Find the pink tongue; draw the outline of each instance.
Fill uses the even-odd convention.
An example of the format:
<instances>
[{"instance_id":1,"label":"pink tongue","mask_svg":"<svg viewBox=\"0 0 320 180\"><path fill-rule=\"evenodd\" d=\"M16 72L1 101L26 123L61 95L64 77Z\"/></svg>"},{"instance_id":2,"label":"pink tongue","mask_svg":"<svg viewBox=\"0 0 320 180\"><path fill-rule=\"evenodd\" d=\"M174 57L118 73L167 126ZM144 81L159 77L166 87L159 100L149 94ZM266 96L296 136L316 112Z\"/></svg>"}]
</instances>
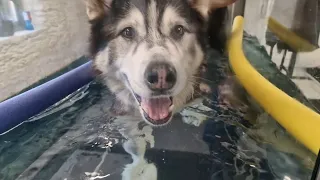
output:
<instances>
[{"instance_id":1,"label":"pink tongue","mask_svg":"<svg viewBox=\"0 0 320 180\"><path fill-rule=\"evenodd\" d=\"M169 115L169 108L171 104L171 102L170 98L156 98L150 99L146 98L142 98L141 103L141 105L144 111L148 114L149 118L153 119L154 120L161 120L165 118Z\"/></svg>"}]
</instances>

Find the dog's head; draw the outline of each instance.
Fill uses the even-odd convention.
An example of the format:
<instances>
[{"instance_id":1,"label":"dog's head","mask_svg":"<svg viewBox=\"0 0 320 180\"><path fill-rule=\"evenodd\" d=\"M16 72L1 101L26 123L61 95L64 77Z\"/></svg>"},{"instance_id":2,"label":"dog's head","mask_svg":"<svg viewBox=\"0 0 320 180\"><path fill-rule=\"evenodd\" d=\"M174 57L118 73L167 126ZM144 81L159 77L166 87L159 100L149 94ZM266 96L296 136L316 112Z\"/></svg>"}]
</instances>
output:
<instances>
[{"instance_id":1,"label":"dog's head","mask_svg":"<svg viewBox=\"0 0 320 180\"><path fill-rule=\"evenodd\" d=\"M94 60L95 67L100 71L108 86L118 97L125 105L132 103L139 105L140 111L147 123L154 125L163 125L169 122L175 109L185 104L188 99L193 95L196 81L195 77L204 58L205 52L206 28L206 23L209 11L213 11L218 8L226 6L235 0L86 0L87 8L87 13L91 23L91 54Z\"/></svg>"}]
</instances>

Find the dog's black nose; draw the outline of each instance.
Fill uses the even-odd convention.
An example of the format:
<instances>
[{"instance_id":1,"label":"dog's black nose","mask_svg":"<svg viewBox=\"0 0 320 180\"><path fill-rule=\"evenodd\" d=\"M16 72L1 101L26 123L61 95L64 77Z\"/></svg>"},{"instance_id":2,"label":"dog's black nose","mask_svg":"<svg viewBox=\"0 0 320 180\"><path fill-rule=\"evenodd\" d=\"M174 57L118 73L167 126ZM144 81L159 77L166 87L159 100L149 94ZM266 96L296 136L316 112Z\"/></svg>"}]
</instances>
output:
<instances>
[{"instance_id":1,"label":"dog's black nose","mask_svg":"<svg viewBox=\"0 0 320 180\"><path fill-rule=\"evenodd\" d=\"M145 77L146 83L151 90L156 91L163 91L171 89L175 84L176 82L176 72L175 68L171 65L167 63L163 62L152 62L147 68L144 75L145 75Z\"/></svg>"}]
</instances>

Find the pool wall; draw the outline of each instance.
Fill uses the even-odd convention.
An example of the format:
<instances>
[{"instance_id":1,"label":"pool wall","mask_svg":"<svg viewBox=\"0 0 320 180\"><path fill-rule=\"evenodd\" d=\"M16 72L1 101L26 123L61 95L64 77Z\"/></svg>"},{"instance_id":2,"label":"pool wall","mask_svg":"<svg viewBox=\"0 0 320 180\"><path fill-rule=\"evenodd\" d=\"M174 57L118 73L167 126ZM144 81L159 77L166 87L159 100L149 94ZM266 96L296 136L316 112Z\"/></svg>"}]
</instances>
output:
<instances>
[{"instance_id":1,"label":"pool wall","mask_svg":"<svg viewBox=\"0 0 320 180\"><path fill-rule=\"evenodd\" d=\"M4 133L14 127L20 124L24 121L46 109L57 102L93 80L92 67L92 62L90 61L60 76L41 85L31 89L23 93L0 103L0 134Z\"/></svg>"},{"instance_id":2,"label":"pool wall","mask_svg":"<svg viewBox=\"0 0 320 180\"><path fill-rule=\"evenodd\" d=\"M63 68L85 54L87 51L89 35L89 24L87 18L84 1L80 0L28 0L20 0L23 4L23 9L31 12L32 20L35 31L17 31L14 36L0 38L0 102L16 94L22 90L49 75Z\"/></svg>"}]
</instances>

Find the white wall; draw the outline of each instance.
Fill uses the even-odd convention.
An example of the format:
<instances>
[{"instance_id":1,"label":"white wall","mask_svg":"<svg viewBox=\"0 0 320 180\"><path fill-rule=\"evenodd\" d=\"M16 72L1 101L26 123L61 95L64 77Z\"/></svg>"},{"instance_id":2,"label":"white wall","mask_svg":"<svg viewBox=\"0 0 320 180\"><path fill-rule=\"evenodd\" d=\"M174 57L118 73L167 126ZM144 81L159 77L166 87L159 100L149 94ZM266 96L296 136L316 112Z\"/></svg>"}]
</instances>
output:
<instances>
[{"instance_id":1,"label":"white wall","mask_svg":"<svg viewBox=\"0 0 320 180\"><path fill-rule=\"evenodd\" d=\"M265 33L267 29L267 21L269 16L274 18L280 23L289 28L292 27L294 20L295 16L294 16L296 9L298 1L303 4L304 0L290 0L290 3L284 0L246 0L245 15L245 30L250 34L255 36L259 39L261 44L265 44Z\"/></svg>"},{"instance_id":2,"label":"white wall","mask_svg":"<svg viewBox=\"0 0 320 180\"><path fill-rule=\"evenodd\" d=\"M31 11L34 24L36 31L26 34L5 39L0 41L0 101L20 91L47 76L66 66L78 58L86 54L89 30L88 20L86 15L85 6L82 0L24 0L26 9Z\"/></svg>"}]
</instances>

